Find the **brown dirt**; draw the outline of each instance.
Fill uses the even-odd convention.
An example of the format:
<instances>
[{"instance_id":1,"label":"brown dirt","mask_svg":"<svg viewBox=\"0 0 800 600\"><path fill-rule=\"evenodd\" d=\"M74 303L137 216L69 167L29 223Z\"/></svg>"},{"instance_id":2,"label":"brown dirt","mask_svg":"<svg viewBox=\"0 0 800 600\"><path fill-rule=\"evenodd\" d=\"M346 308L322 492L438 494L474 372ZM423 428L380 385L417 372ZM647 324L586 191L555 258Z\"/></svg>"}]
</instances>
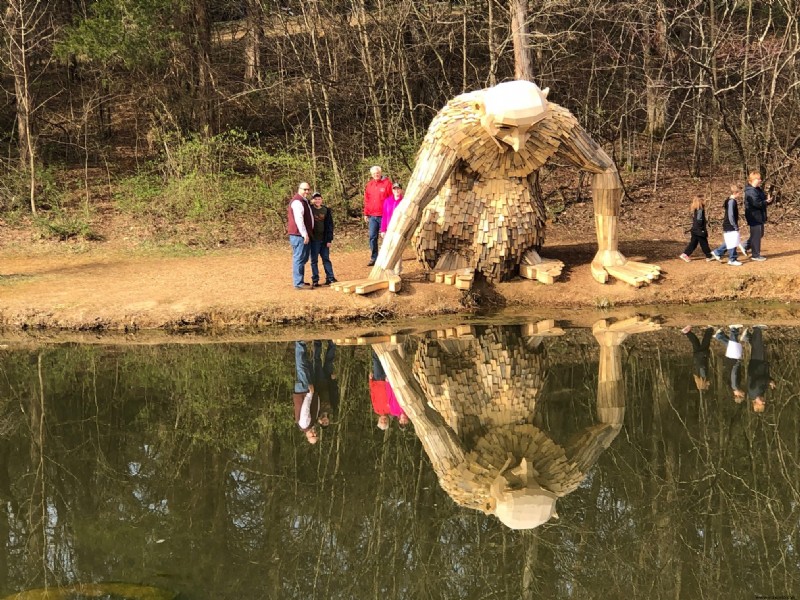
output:
<instances>
[{"instance_id":1,"label":"brown dirt","mask_svg":"<svg viewBox=\"0 0 800 600\"><path fill-rule=\"evenodd\" d=\"M403 293L396 295L382 292L365 297L344 295L325 288L302 292L292 289L289 272L290 254L287 243L259 248L215 250L199 256L163 256L109 243L94 243L80 247L80 253L69 253L65 244L10 244L7 239L0 253L0 323L7 331L49 328L76 330L206 329L223 330L286 324L342 323L356 320L393 318L404 319L464 311L461 292L445 285L428 283L409 249L406 253ZM635 231L620 247L627 256L662 265L663 279L639 290L617 281L604 286L593 281L588 267L595 248L591 231L576 231L569 223L574 214L554 225L544 255L561 259L567 266L560 281L550 286L522 280L496 285L495 307L541 315L551 308L594 309L636 305L696 305L718 300L754 301L780 301L794 315L793 303L800 302L800 252L795 241L797 224L771 225L762 247L767 261L732 267L715 262L706 263L698 249L690 265L677 258L685 242L682 230L667 226ZM365 250L334 251L333 260L339 280L361 278L367 274ZM574 210L586 212L590 223L590 204Z\"/></svg>"}]
</instances>

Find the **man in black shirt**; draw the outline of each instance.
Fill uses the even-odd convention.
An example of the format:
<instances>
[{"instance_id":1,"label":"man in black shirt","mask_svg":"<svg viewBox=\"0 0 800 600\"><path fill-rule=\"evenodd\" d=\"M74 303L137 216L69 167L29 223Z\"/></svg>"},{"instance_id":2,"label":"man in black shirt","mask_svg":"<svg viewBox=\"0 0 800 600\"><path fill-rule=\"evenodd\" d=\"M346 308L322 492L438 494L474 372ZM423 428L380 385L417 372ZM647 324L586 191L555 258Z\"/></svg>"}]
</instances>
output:
<instances>
[{"instance_id":1,"label":"man in black shirt","mask_svg":"<svg viewBox=\"0 0 800 600\"><path fill-rule=\"evenodd\" d=\"M330 247L334 237L334 225L332 213L329 207L323 205L322 195L317 191L312 196L312 211L314 218L314 224L310 244L310 259L312 275L312 287L319 287L319 274L318 259L321 256L326 278L324 285L329 285L336 282L330 256Z\"/></svg>"}]
</instances>

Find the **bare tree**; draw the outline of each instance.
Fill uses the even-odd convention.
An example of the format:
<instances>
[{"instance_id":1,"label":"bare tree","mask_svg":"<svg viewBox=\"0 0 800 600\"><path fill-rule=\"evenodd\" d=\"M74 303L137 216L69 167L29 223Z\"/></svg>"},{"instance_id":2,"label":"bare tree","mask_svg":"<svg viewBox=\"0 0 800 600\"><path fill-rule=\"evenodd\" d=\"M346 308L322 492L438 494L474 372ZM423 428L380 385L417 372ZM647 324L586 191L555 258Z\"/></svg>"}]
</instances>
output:
<instances>
[{"instance_id":1,"label":"bare tree","mask_svg":"<svg viewBox=\"0 0 800 600\"><path fill-rule=\"evenodd\" d=\"M36 79L31 70L33 55L42 52L52 36L52 29L48 12L48 3L42 0L9 0L2 21L2 26L5 34L6 48L3 58L4 65L13 77L16 104L17 144L20 169L28 175L29 189L29 202L32 213L36 215L36 179L35 168L37 160L37 146L35 116L37 108L32 87Z\"/></svg>"}]
</instances>

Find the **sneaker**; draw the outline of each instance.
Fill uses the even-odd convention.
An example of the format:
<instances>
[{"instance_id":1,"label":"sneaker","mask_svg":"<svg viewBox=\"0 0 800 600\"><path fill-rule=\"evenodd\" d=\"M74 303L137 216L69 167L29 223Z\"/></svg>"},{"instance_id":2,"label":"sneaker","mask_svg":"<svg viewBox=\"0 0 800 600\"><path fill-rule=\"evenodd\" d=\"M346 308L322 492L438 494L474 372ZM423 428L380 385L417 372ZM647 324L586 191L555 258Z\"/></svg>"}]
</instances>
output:
<instances>
[{"instance_id":1,"label":"sneaker","mask_svg":"<svg viewBox=\"0 0 800 600\"><path fill-rule=\"evenodd\" d=\"M692 331L692 326L690 325L688 325L682 329L680 333L687 334Z\"/></svg>"},{"instance_id":2,"label":"sneaker","mask_svg":"<svg viewBox=\"0 0 800 600\"><path fill-rule=\"evenodd\" d=\"M714 260L714 258L713 256L709 256L705 258L706 262L710 262L710 261Z\"/></svg>"},{"instance_id":3,"label":"sneaker","mask_svg":"<svg viewBox=\"0 0 800 600\"><path fill-rule=\"evenodd\" d=\"M302 291L311 290L312 288L313 287L306 285L302 285L304 286L295 286L294 290Z\"/></svg>"},{"instance_id":4,"label":"sneaker","mask_svg":"<svg viewBox=\"0 0 800 600\"><path fill-rule=\"evenodd\" d=\"M762 256L757 256L759 257L752 257L751 260L754 261L758 262L762 262L767 260L766 257Z\"/></svg>"},{"instance_id":5,"label":"sneaker","mask_svg":"<svg viewBox=\"0 0 800 600\"><path fill-rule=\"evenodd\" d=\"M319 283L312 282L311 287L312 289L315 288L319 287Z\"/></svg>"},{"instance_id":6,"label":"sneaker","mask_svg":"<svg viewBox=\"0 0 800 600\"><path fill-rule=\"evenodd\" d=\"M328 286L338 282L338 280L334 278L333 279L327 280L325 281L324 285Z\"/></svg>"},{"instance_id":7,"label":"sneaker","mask_svg":"<svg viewBox=\"0 0 800 600\"><path fill-rule=\"evenodd\" d=\"M727 264L733 266L742 266L742 264L740 261L736 260L729 260Z\"/></svg>"},{"instance_id":8,"label":"sneaker","mask_svg":"<svg viewBox=\"0 0 800 600\"><path fill-rule=\"evenodd\" d=\"M711 256L711 258L717 261L721 261L721 256L717 254L718 253L712 251Z\"/></svg>"},{"instance_id":9,"label":"sneaker","mask_svg":"<svg viewBox=\"0 0 800 600\"><path fill-rule=\"evenodd\" d=\"M686 262L690 262L691 260L687 254L683 253L680 256L680 258Z\"/></svg>"}]
</instances>

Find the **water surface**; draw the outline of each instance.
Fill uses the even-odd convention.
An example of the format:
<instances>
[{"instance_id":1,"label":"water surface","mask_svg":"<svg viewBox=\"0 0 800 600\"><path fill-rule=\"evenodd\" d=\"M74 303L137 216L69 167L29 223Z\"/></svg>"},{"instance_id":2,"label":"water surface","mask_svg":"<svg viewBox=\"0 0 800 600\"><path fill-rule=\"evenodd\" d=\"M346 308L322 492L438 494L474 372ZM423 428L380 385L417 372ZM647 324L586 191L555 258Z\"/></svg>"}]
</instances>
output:
<instances>
[{"instance_id":1,"label":"water surface","mask_svg":"<svg viewBox=\"0 0 800 600\"><path fill-rule=\"evenodd\" d=\"M712 340L704 379L687 336L676 330L644 326L632 333L569 328L566 323L465 327L419 335L356 340L320 341L317 381L332 422L311 446L296 424L293 400L299 355L309 360L313 380L315 342L144 346L140 347L63 345L2 352L0 362L0 598L27 589L87 582L127 582L164 588L188 598L640 598L748 598L799 594L800 442L798 398L800 330L782 327L762 331L774 390L767 387L764 413L754 412L749 389L764 373L745 340L741 362L725 358L726 344ZM480 475L463 484L451 469L471 457L485 468L499 430L522 426L540 445L563 454L564 469L533 459L536 481L555 490L557 516L530 530L514 530L481 509ZM398 408L412 418L407 427L389 410L387 430L382 430L371 397L383 375L394 391ZM738 403L731 387L732 372L745 397Z\"/></svg>"}]
</instances>

